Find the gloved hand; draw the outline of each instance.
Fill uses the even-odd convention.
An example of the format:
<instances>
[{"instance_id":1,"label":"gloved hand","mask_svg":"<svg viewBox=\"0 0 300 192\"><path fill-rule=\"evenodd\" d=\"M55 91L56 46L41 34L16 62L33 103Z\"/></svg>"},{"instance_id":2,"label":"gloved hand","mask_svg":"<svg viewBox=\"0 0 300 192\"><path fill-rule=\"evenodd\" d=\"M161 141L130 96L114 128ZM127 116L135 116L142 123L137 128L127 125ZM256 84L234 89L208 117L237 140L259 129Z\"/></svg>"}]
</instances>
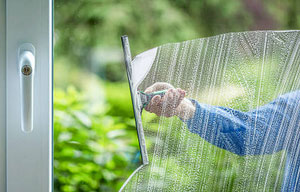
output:
<instances>
[{"instance_id":1,"label":"gloved hand","mask_svg":"<svg viewBox=\"0 0 300 192\"><path fill-rule=\"evenodd\" d=\"M159 95L154 96L151 100L149 104L145 107L145 110L149 112L154 113L159 116L171 117L175 115L179 117L184 120L186 120L193 117L193 115L195 111L195 107L190 100L189 100L185 98L186 92L180 88L175 88L171 85L167 83L161 82L157 82L149 87L143 92L148 93L159 91L162 90L167 90L167 91L163 97Z\"/></svg>"}]
</instances>

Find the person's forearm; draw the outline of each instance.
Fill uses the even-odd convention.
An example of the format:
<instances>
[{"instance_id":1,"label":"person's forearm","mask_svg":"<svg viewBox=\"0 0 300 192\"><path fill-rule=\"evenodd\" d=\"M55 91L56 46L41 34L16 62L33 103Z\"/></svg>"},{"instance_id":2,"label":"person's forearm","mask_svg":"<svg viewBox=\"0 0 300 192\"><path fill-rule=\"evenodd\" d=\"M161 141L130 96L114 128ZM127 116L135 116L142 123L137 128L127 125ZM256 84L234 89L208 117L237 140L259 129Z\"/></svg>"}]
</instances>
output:
<instances>
[{"instance_id":1,"label":"person's forearm","mask_svg":"<svg viewBox=\"0 0 300 192\"><path fill-rule=\"evenodd\" d=\"M194 104L189 100L185 98L181 103L176 110L176 116L177 116L181 119L185 121L189 120L189 119L193 118L194 114L195 114L196 108Z\"/></svg>"},{"instance_id":2,"label":"person's forearm","mask_svg":"<svg viewBox=\"0 0 300 192\"><path fill-rule=\"evenodd\" d=\"M285 136L290 125L289 115L284 115L286 111L292 112L291 107L287 110L286 107L290 106L284 104L285 100L275 100L275 101L250 112L243 112L228 108L201 104L195 101L193 101L196 106L196 109L194 115L191 119L186 120L181 117L180 118L186 122L190 131L197 134L212 144L239 155L250 155L269 154L286 148L285 143Z\"/></svg>"}]
</instances>

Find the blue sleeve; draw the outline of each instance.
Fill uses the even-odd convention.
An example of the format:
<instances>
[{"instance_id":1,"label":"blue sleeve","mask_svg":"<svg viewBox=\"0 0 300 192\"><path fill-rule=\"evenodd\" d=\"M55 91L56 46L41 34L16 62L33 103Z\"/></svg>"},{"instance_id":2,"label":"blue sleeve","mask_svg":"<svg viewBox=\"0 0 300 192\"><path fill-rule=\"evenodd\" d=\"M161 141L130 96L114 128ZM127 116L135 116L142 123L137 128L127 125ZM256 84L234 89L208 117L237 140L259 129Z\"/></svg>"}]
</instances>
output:
<instances>
[{"instance_id":1,"label":"blue sleeve","mask_svg":"<svg viewBox=\"0 0 300 192\"><path fill-rule=\"evenodd\" d=\"M251 155L270 154L281 150L285 148L290 140L286 139L288 132L299 123L297 114L299 110L300 92L297 91L281 96L272 102L257 109L247 112L243 112L228 108L201 104L194 100L192 101L196 107L196 110L193 118L186 121L188 127L191 132L197 134L212 144L216 146L234 153L238 155Z\"/></svg>"}]
</instances>

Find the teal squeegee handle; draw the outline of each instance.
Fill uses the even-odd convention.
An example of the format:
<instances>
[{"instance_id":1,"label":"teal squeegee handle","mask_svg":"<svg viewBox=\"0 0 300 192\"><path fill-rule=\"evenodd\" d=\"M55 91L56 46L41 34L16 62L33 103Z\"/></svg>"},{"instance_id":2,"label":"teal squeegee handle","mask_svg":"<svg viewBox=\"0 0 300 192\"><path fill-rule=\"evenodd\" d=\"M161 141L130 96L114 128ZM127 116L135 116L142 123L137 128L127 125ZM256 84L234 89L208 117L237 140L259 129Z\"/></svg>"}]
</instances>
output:
<instances>
[{"instance_id":1,"label":"teal squeegee handle","mask_svg":"<svg viewBox=\"0 0 300 192\"><path fill-rule=\"evenodd\" d=\"M144 108L149 104L151 100L154 96L159 95L162 97L163 97L168 90L162 90L158 91L149 93L144 93L146 92L139 91L141 95L142 107Z\"/></svg>"}]
</instances>

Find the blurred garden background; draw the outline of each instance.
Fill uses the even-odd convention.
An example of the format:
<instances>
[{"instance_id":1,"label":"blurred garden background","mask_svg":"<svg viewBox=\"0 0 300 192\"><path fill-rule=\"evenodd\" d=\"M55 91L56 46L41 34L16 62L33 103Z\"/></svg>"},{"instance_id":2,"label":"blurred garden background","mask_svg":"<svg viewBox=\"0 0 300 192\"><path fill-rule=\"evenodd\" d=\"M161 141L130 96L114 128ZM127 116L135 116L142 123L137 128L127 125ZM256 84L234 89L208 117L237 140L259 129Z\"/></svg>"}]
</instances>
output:
<instances>
[{"instance_id":1,"label":"blurred garden background","mask_svg":"<svg viewBox=\"0 0 300 192\"><path fill-rule=\"evenodd\" d=\"M124 66L120 38L124 34L128 35L133 56L141 52L165 43L176 42L230 32L264 29L274 29L279 30L300 28L300 2L296 0L281 1L277 0L136 0L55 0L54 5L54 135L54 191L117 191L128 177L140 164L139 150L128 83Z\"/></svg>"}]
</instances>

